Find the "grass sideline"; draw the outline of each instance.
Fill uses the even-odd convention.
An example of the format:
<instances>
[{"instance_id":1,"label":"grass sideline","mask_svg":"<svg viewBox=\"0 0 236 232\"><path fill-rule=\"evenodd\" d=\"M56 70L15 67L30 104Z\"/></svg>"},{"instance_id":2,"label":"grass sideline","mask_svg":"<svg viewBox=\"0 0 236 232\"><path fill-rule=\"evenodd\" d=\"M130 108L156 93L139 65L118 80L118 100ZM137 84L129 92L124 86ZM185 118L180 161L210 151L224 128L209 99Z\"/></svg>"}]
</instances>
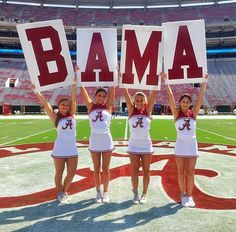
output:
<instances>
[{"instance_id":1,"label":"grass sideline","mask_svg":"<svg viewBox=\"0 0 236 232\"><path fill-rule=\"evenodd\" d=\"M35 116L24 118L24 116L16 119L0 119L0 146L35 143L50 142L54 141L56 137L56 131L53 125L47 117L33 117ZM221 117L199 117L197 120L197 138L198 142L202 142L218 144L227 144L236 145L236 117ZM176 134L172 117L155 117L154 115L151 125L150 135L153 140L175 141ZM125 128L127 123L126 124L127 117L117 117L119 118L112 119L111 128L113 139L126 139L125 130L130 128ZM77 119L77 140L88 140L90 132L89 122L86 116L79 116ZM129 136L129 129L128 131L128 138Z\"/></svg>"}]
</instances>

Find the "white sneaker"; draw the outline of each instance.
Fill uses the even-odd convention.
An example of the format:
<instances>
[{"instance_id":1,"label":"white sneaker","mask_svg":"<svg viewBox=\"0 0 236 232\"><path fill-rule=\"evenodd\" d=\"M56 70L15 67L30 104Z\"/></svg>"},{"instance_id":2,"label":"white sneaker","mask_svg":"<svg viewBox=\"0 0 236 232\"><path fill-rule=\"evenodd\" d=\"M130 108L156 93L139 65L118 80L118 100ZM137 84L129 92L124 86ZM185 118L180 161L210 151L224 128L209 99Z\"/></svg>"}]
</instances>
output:
<instances>
[{"instance_id":1,"label":"white sneaker","mask_svg":"<svg viewBox=\"0 0 236 232\"><path fill-rule=\"evenodd\" d=\"M187 201L188 207L195 207L195 202L194 202L192 197L187 197Z\"/></svg>"},{"instance_id":2,"label":"white sneaker","mask_svg":"<svg viewBox=\"0 0 236 232\"><path fill-rule=\"evenodd\" d=\"M64 192L58 192L57 195L57 199L60 203L61 202L63 198Z\"/></svg>"},{"instance_id":3,"label":"white sneaker","mask_svg":"<svg viewBox=\"0 0 236 232\"><path fill-rule=\"evenodd\" d=\"M97 203L101 203L102 201L102 195L101 191L97 191L97 193L95 201Z\"/></svg>"},{"instance_id":4,"label":"white sneaker","mask_svg":"<svg viewBox=\"0 0 236 232\"><path fill-rule=\"evenodd\" d=\"M104 192L102 201L105 203L108 203L110 201L109 198L108 192Z\"/></svg>"},{"instance_id":5,"label":"white sneaker","mask_svg":"<svg viewBox=\"0 0 236 232\"><path fill-rule=\"evenodd\" d=\"M140 197L140 202L141 204L145 204L147 200L146 195L147 194L142 194L141 199Z\"/></svg>"},{"instance_id":6,"label":"white sneaker","mask_svg":"<svg viewBox=\"0 0 236 232\"><path fill-rule=\"evenodd\" d=\"M139 204L139 196L137 191L133 191L134 196L132 201L135 205Z\"/></svg>"},{"instance_id":7,"label":"white sneaker","mask_svg":"<svg viewBox=\"0 0 236 232\"><path fill-rule=\"evenodd\" d=\"M57 200L61 203L68 203L68 202L70 199L70 197L68 193L66 192L59 192L57 195Z\"/></svg>"},{"instance_id":8,"label":"white sneaker","mask_svg":"<svg viewBox=\"0 0 236 232\"><path fill-rule=\"evenodd\" d=\"M181 205L185 207L188 207L188 197L186 196L181 196Z\"/></svg>"}]
</instances>

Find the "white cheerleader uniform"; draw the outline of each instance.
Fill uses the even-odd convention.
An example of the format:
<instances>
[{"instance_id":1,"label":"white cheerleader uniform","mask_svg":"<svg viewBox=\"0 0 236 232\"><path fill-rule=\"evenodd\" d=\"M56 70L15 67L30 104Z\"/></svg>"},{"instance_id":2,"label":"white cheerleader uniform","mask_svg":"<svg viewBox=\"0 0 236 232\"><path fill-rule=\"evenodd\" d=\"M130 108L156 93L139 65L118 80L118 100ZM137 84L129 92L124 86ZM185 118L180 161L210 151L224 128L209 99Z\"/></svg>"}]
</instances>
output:
<instances>
[{"instance_id":1,"label":"white cheerleader uniform","mask_svg":"<svg viewBox=\"0 0 236 232\"><path fill-rule=\"evenodd\" d=\"M69 158L78 157L78 152L76 142L76 122L72 115L68 114L64 116L60 114L58 115L59 119L57 127L57 138L54 144L54 146L53 151L51 156L54 158Z\"/></svg>"},{"instance_id":2,"label":"white cheerleader uniform","mask_svg":"<svg viewBox=\"0 0 236 232\"><path fill-rule=\"evenodd\" d=\"M148 155L152 154L153 152L152 142L150 136L150 132L149 134L151 120L148 114L147 113L146 109L143 109L140 111L135 108L134 109L131 116L129 117L130 137L128 145L128 153L132 154L143 155L147 154Z\"/></svg>"},{"instance_id":3,"label":"white cheerleader uniform","mask_svg":"<svg viewBox=\"0 0 236 232\"><path fill-rule=\"evenodd\" d=\"M193 112L189 109L186 115L180 110L178 116L175 121L175 125L177 133L177 138L175 146L175 156L180 157L188 158L189 157L198 157L198 147L196 137L196 120L193 115Z\"/></svg>"},{"instance_id":4,"label":"white cheerleader uniform","mask_svg":"<svg viewBox=\"0 0 236 232\"><path fill-rule=\"evenodd\" d=\"M110 131L110 127L111 115L106 105L93 104L91 111L89 113L89 120L91 129L91 133L89 141L89 148L90 152L110 152L114 150L114 146L112 138Z\"/></svg>"}]
</instances>

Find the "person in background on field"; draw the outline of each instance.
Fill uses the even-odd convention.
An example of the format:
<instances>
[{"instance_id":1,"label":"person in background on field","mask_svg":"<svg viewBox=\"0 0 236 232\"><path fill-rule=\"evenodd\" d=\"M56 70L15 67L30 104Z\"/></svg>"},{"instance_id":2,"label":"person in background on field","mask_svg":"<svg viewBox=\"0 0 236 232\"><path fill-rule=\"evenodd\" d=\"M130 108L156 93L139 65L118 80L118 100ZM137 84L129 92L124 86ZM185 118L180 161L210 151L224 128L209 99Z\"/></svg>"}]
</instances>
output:
<instances>
[{"instance_id":1,"label":"person in background on field","mask_svg":"<svg viewBox=\"0 0 236 232\"><path fill-rule=\"evenodd\" d=\"M103 88L99 88L96 90L94 103L89 96L85 88L81 86L80 90L88 111L91 131L89 142L89 150L91 154L92 159L94 168L94 177L96 188L96 197L95 201L98 203L102 202L107 203L109 202L108 188L110 177L109 168L111 157L112 151L114 150L114 146L112 138L110 131L110 125L112 109L114 103L115 93L115 87L110 87L108 92ZM101 187L102 182L103 184L103 192L102 194Z\"/></svg>"},{"instance_id":2,"label":"person in background on field","mask_svg":"<svg viewBox=\"0 0 236 232\"><path fill-rule=\"evenodd\" d=\"M74 80L71 86L70 98L63 98L59 100L58 105L58 111L56 114L53 110L51 106L44 96L40 92L35 90L35 86L32 84L32 89L38 98L40 102L46 111L49 117L55 126L57 130L57 138L54 144L52 155L51 155L54 160L55 172L55 182L57 193L57 199L59 202L66 203L69 199L69 194L67 191L72 181L75 174L77 168L78 158L78 154L76 142L76 122L74 117L76 113L77 103L76 105L77 83L76 74ZM63 181L63 173L66 165L67 171L66 176Z\"/></svg>"},{"instance_id":3,"label":"person in background on field","mask_svg":"<svg viewBox=\"0 0 236 232\"><path fill-rule=\"evenodd\" d=\"M175 126L177 133L177 137L175 147L175 156L178 173L178 181L181 194L181 204L186 207L194 207L195 203L192 197L192 195L194 184L194 172L198 155L198 147L196 137L196 119L199 111L202 105L207 83L208 75L204 75L205 82L201 84L200 92L199 93L198 98L194 107L190 109L192 102L190 95L184 94L180 97L179 102L179 107L176 106L175 101L172 90L168 84L166 84L170 107L175 121ZM166 74L161 73L162 79L166 80Z\"/></svg>"},{"instance_id":4,"label":"person in background on field","mask_svg":"<svg viewBox=\"0 0 236 232\"><path fill-rule=\"evenodd\" d=\"M125 96L128 113L129 118L130 136L128 146L128 151L130 159L132 171L131 177L133 196L133 200L132 200L134 204L144 204L147 200L146 196L150 179L150 165L153 152L152 142L150 136L149 129L150 131L151 116L156 96L157 96L157 91L152 91L148 101L146 95L142 92L137 92L134 96L134 100L133 102L127 88L125 90ZM139 176L138 178L140 163L143 171L143 191L141 197L139 198L138 190Z\"/></svg>"}]
</instances>

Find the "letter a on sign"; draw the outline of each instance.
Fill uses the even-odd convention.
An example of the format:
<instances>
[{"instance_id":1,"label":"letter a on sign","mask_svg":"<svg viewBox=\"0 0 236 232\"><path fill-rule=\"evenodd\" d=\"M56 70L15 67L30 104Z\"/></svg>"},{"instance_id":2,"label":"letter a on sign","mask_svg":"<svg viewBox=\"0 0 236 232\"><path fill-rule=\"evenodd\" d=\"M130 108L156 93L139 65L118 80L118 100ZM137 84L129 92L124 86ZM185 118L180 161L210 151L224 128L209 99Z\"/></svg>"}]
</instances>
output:
<instances>
[{"instance_id":1,"label":"letter a on sign","mask_svg":"<svg viewBox=\"0 0 236 232\"><path fill-rule=\"evenodd\" d=\"M17 29L23 50L31 80L35 85L37 90L42 91L65 86L70 85L74 77L74 73L64 29L63 25L62 20L53 20L51 21L39 22L27 24L21 24L17 25Z\"/></svg>"},{"instance_id":2,"label":"letter a on sign","mask_svg":"<svg viewBox=\"0 0 236 232\"><path fill-rule=\"evenodd\" d=\"M158 74L162 69L162 61L163 47L162 43L163 29L162 27L155 26L140 26L124 25L123 27L121 57L121 65L120 69L122 77L120 87L125 87L135 89L160 90L161 85L161 81Z\"/></svg>"},{"instance_id":3,"label":"letter a on sign","mask_svg":"<svg viewBox=\"0 0 236 232\"><path fill-rule=\"evenodd\" d=\"M77 28L77 63L80 69L78 75L79 84L83 86L113 86L117 85L118 81L117 64L117 30L112 28Z\"/></svg>"},{"instance_id":4,"label":"letter a on sign","mask_svg":"<svg viewBox=\"0 0 236 232\"><path fill-rule=\"evenodd\" d=\"M205 26L203 20L191 20L189 21L163 23L164 28L164 52L164 71L167 75L167 79L169 84L194 83L199 83L203 81L204 73L207 73L206 47L205 32Z\"/></svg>"}]
</instances>

